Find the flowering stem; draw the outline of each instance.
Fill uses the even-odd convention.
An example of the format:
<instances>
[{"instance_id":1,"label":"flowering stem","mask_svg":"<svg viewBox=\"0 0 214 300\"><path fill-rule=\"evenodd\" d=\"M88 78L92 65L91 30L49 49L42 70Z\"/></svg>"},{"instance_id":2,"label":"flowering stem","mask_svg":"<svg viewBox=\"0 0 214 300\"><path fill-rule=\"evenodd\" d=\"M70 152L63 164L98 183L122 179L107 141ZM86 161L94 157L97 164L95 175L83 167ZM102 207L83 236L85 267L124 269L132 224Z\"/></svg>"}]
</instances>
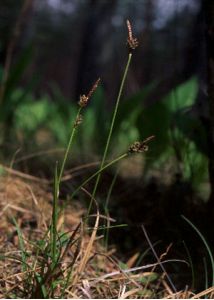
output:
<instances>
[{"instance_id":1,"label":"flowering stem","mask_svg":"<svg viewBox=\"0 0 214 300\"><path fill-rule=\"evenodd\" d=\"M58 179L58 183L60 186L60 184L64 170L66 162L68 158L68 155L70 151L73 140L77 127L75 124L74 124L70 137L68 144L66 148L66 149L63 160L60 170ZM78 120L80 116L80 113L82 109L82 107L80 107L77 113L76 120ZM59 187L58 188L59 190Z\"/></svg>"},{"instance_id":2,"label":"flowering stem","mask_svg":"<svg viewBox=\"0 0 214 300\"><path fill-rule=\"evenodd\" d=\"M100 167L99 171L100 170L102 170L104 166L109 148L110 142L112 135L113 130L117 114L120 101L121 97L128 71L132 56L132 53L129 53L128 59L122 79L119 91L116 102L113 114L109 132L106 144L103 155ZM88 210L88 214L90 214L90 212L92 204L92 199L95 197L98 185L100 180L101 174L101 172L99 172L97 177L93 191L91 200L89 206Z\"/></svg>"},{"instance_id":3,"label":"flowering stem","mask_svg":"<svg viewBox=\"0 0 214 300\"><path fill-rule=\"evenodd\" d=\"M87 105L90 98L97 88L98 85L100 81L100 78L98 78L87 95L84 95L80 96L80 99L78 103L80 107L77 113L76 118L70 137L63 160L60 170L59 175L58 182L60 186L60 184L64 170L66 161L67 161L68 155L70 151L73 140L76 130L82 119L80 114L82 109ZM58 188L59 190L59 187Z\"/></svg>"}]
</instances>

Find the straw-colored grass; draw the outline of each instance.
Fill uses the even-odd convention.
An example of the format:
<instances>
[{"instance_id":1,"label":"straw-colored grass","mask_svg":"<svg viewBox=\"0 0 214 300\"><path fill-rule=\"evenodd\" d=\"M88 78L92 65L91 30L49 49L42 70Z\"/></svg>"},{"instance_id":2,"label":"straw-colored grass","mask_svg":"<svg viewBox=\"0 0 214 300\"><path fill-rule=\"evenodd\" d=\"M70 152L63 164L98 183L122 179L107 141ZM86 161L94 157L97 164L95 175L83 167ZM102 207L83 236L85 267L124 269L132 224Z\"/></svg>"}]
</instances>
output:
<instances>
[{"instance_id":1,"label":"straw-colored grass","mask_svg":"<svg viewBox=\"0 0 214 300\"><path fill-rule=\"evenodd\" d=\"M82 222L82 217L86 210L76 204L72 204L72 206L67 207L58 219L57 229L60 231L73 233L72 243L68 243L62 247L62 259L60 263L59 273L59 277L62 281L66 280L69 270L68 266L73 262L69 283L64 292L64 298L170 298L168 299L177 298L181 299L190 298L200 298L205 297L212 298L214 295L214 289L213 287L196 294L188 290L173 292L167 280L166 274L156 273L155 268L158 264L144 265L137 268L134 266L139 254L134 255L126 263L127 269L121 269L115 257L116 248L107 252L100 241L102 238L97 230L99 226L99 210L97 206L97 214L94 218L94 227L90 231ZM13 297L17 297L24 298L31 297L29 284L35 284L32 274L38 272L42 267L40 254L36 253L34 244L41 239L51 219L51 195L48 191L48 186L43 184L30 182L22 179L16 176L7 175L1 177L0 192L1 224L1 239L0 248L1 256L5 256L0 262L0 298ZM19 244L19 240L16 228L10 217L15 217L18 224L21 229L24 243L25 250L29 255L26 262L32 267L22 271L21 252ZM55 290L54 297L60 296L62 291L62 285L59 279L58 286ZM30 277L32 282L27 281Z\"/></svg>"}]
</instances>

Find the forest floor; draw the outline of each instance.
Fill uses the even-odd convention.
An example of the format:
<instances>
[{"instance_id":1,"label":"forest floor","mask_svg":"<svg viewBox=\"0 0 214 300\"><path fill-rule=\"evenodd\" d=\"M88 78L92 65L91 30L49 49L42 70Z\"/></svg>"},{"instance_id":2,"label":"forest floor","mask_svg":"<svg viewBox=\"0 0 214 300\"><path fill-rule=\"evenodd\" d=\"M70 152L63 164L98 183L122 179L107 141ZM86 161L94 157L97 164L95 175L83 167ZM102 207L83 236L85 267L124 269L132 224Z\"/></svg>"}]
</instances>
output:
<instances>
[{"instance_id":1,"label":"forest floor","mask_svg":"<svg viewBox=\"0 0 214 300\"><path fill-rule=\"evenodd\" d=\"M91 217L94 224L90 229L83 223L83 217L87 209L76 202L66 206L61 212L57 222L57 228L59 232L70 237L59 246L62 254L58 266L58 271L50 276L50 258L45 256L48 249L49 234L47 234L52 214L52 194L50 186L44 181L26 174L8 169L2 172L0 184L0 213L1 217L0 228L0 298L29 298L43 296L45 292L47 298L62 297L67 298L170 298L214 298L214 287L206 289L197 294L193 293L188 287L184 290L178 290L171 281L171 275L159 267L167 263L167 250L149 264L135 264L140 256L137 252L124 261L124 257L118 258L116 246L106 247L103 241L103 231L99 229L100 220L105 219L99 212ZM63 285L68 278L70 279L67 285ZM68 274L72 268L72 276Z\"/></svg>"}]
</instances>

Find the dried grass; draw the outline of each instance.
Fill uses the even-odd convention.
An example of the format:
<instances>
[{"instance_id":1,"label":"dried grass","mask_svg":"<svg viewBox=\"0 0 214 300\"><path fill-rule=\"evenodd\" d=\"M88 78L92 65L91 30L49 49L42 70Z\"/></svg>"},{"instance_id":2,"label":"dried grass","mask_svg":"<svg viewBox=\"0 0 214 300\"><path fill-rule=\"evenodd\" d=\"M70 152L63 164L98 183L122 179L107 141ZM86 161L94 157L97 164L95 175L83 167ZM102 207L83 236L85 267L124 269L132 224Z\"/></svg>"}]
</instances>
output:
<instances>
[{"instance_id":1,"label":"dried grass","mask_svg":"<svg viewBox=\"0 0 214 300\"><path fill-rule=\"evenodd\" d=\"M138 269L134 267L136 261L139 255L138 252L127 261L127 270L122 270L118 265L112 254L116 249L107 252L102 245L97 231L100 217L98 207L95 217L94 227L90 232L81 224L82 218L85 211L83 207L72 205L66 208L65 212L59 217L58 227L66 231L72 232L78 242L70 244L64 251L62 255L62 266L64 273L60 276L65 279L72 265L72 276L68 286L65 288L65 298L117 298L125 299L145 298L177 298L181 299L192 298L194 299L203 297L212 298L214 294L214 287L210 288L200 293L196 294L188 290L173 293L164 276L158 275L154 270L154 264L148 265ZM10 217L15 217L22 231L27 251L31 254L29 260L29 264L35 255L31 241L35 241L41 238L51 218L52 202L52 195L48 191L48 187L42 183L36 183L13 175L1 176L0 191L0 198L1 220L0 228L1 232L0 241L0 254L9 256L3 260L0 260L0 297L2 298L15 295L20 297L25 294L26 282L26 278L32 272L39 271L39 264L35 265L31 271L23 272L19 258L21 257L16 229ZM155 280L150 280L153 275L157 276Z\"/></svg>"}]
</instances>

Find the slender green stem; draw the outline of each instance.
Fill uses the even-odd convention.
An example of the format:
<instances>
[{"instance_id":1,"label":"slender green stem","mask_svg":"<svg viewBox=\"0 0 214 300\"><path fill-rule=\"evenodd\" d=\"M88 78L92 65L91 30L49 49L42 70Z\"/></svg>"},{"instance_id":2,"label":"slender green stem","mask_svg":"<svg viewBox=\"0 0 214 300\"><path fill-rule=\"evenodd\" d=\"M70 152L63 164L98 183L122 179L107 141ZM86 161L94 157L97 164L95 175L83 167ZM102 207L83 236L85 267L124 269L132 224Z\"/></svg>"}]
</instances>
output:
<instances>
[{"instance_id":1,"label":"slender green stem","mask_svg":"<svg viewBox=\"0 0 214 300\"><path fill-rule=\"evenodd\" d=\"M192 276L192 280L191 289L194 290L195 288L195 276L194 267L191 255L190 256L190 252L185 242L186 241L183 241L184 247L186 251L188 259L189 264L191 269Z\"/></svg>"},{"instance_id":2,"label":"slender green stem","mask_svg":"<svg viewBox=\"0 0 214 300\"><path fill-rule=\"evenodd\" d=\"M52 228L51 233L52 237L51 241L52 253L52 268L54 268L55 267L57 251L57 227L58 209L58 189L59 185L58 178L57 164L56 162L54 181L54 194L53 203L52 222Z\"/></svg>"},{"instance_id":3,"label":"slender green stem","mask_svg":"<svg viewBox=\"0 0 214 300\"><path fill-rule=\"evenodd\" d=\"M130 64L132 56L132 53L129 53L128 59L122 79L116 102L113 114L109 132L106 144L103 155L100 167L100 171L102 169L105 163L109 147L111 139L114 126L117 114L120 101L125 82ZM100 180L101 174L102 173L98 173L98 174L93 191L92 196L92 197L88 210L88 214L89 216L92 204L92 199L95 197L98 185Z\"/></svg>"},{"instance_id":4,"label":"slender green stem","mask_svg":"<svg viewBox=\"0 0 214 300\"><path fill-rule=\"evenodd\" d=\"M70 151L73 140L77 127L78 126L73 126L73 127L70 137L66 150L63 160L60 170L59 175L58 181L60 186L61 181L65 166L68 156L68 155ZM76 120L79 118L81 110L82 110L82 107L80 107L77 113Z\"/></svg>"},{"instance_id":5,"label":"slender green stem","mask_svg":"<svg viewBox=\"0 0 214 300\"><path fill-rule=\"evenodd\" d=\"M71 132L69 140L63 159L62 164L60 168L59 175L58 174L58 164L56 164L54 180L54 184L53 203L52 219L51 230L51 247L52 263L52 267L53 269L55 265L57 260L57 228L58 208L58 201L60 185L63 174L65 167L66 161L67 161L76 130L77 126L74 124L73 128ZM78 120L80 116L80 114L82 107L80 107L77 113L76 120Z\"/></svg>"},{"instance_id":6,"label":"slender green stem","mask_svg":"<svg viewBox=\"0 0 214 300\"><path fill-rule=\"evenodd\" d=\"M116 171L112 181L109 189L108 192L105 203L104 208L105 213L108 217L109 213L108 209L109 203L109 202L112 192L114 186L119 173L119 169L118 167L117 171ZM106 220L106 227L107 227L105 235L105 239L104 244L107 251L108 246L109 234L109 227L108 222L110 221Z\"/></svg>"},{"instance_id":7,"label":"slender green stem","mask_svg":"<svg viewBox=\"0 0 214 300\"><path fill-rule=\"evenodd\" d=\"M128 156L128 153L125 153L121 155L101 168L87 179L72 193L71 198L75 197L74 196L81 188L82 187L98 175L103 171L120 160Z\"/></svg>"},{"instance_id":8,"label":"slender green stem","mask_svg":"<svg viewBox=\"0 0 214 300\"><path fill-rule=\"evenodd\" d=\"M116 171L112 181L109 189L108 192L105 203L104 208L105 212L109 211L108 210L108 207L112 191L114 186L119 173L119 169L118 167L117 171Z\"/></svg>"},{"instance_id":9,"label":"slender green stem","mask_svg":"<svg viewBox=\"0 0 214 300\"><path fill-rule=\"evenodd\" d=\"M15 225L19 240L19 247L21 251L22 270L23 272L27 271L27 266L26 261L27 263L27 258L26 253L27 253L25 249L24 241L23 237L22 232L17 222L13 216L12 218Z\"/></svg>"}]
</instances>

